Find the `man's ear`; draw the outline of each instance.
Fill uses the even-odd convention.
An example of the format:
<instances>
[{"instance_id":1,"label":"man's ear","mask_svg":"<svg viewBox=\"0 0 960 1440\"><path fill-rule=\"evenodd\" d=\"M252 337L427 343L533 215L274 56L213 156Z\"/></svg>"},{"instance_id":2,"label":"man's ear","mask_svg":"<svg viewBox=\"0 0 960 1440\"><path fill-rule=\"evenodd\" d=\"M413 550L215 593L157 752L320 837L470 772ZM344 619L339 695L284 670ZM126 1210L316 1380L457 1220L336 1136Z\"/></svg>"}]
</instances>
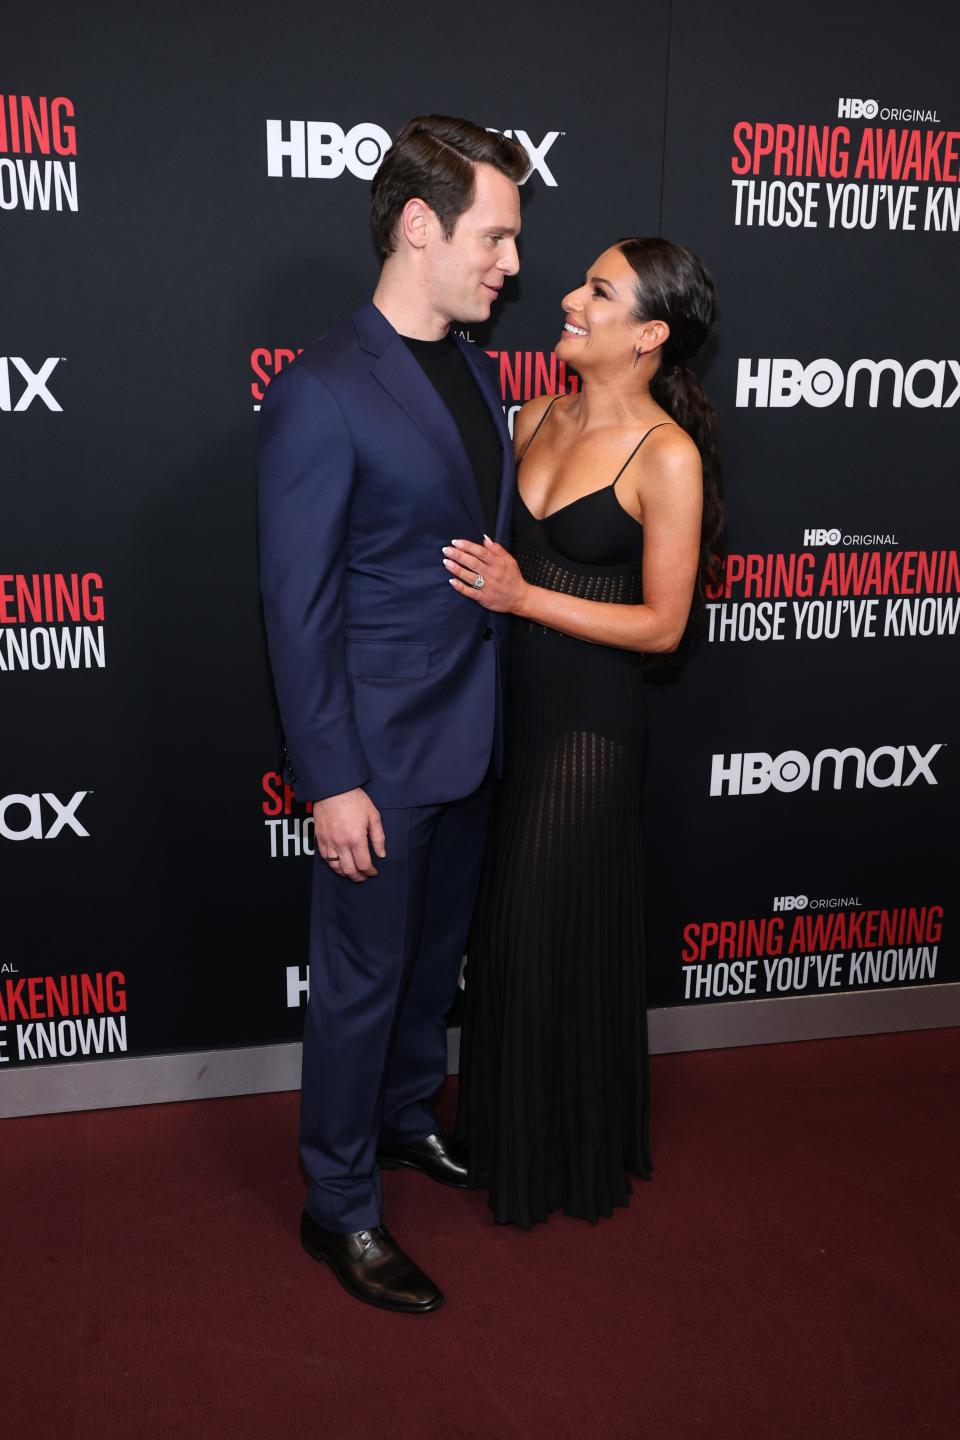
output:
<instances>
[{"instance_id":1,"label":"man's ear","mask_svg":"<svg viewBox=\"0 0 960 1440\"><path fill-rule=\"evenodd\" d=\"M401 235L413 248L422 249L426 244L428 238L430 217L432 213L424 201L418 197L414 197L406 202L401 213L399 227Z\"/></svg>"}]
</instances>

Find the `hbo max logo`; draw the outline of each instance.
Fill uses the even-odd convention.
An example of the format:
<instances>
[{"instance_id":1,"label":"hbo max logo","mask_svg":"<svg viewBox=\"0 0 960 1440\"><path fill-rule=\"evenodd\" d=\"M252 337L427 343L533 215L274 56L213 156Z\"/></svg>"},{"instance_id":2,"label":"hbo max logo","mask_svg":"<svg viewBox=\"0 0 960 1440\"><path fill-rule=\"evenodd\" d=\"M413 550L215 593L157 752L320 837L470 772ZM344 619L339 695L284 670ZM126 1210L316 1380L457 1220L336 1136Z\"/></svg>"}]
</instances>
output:
<instances>
[{"instance_id":1,"label":"hbo max logo","mask_svg":"<svg viewBox=\"0 0 960 1440\"><path fill-rule=\"evenodd\" d=\"M822 782L832 780L832 788L838 790L852 778L855 788L862 789L865 784L875 788L908 787L920 779L931 785L938 785L931 764L943 745L939 742L922 753L915 745L879 746L868 755L860 748L824 749L811 758L796 750L785 751L774 757L765 751L712 755L710 795L759 795L772 788L782 793L793 793L809 785L811 790L820 790Z\"/></svg>"},{"instance_id":2,"label":"hbo max logo","mask_svg":"<svg viewBox=\"0 0 960 1440\"><path fill-rule=\"evenodd\" d=\"M272 178L337 179L346 172L361 180L372 180L393 141L387 130L371 122L360 123L346 131L334 122L291 120L285 136L283 121L269 118L266 122L267 148L267 174ZM525 149L530 161L530 175L537 173L548 187L556 187L557 182L546 161L546 154L563 132L550 130L537 145L522 128L499 132L516 139Z\"/></svg>"},{"instance_id":3,"label":"hbo max logo","mask_svg":"<svg viewBox=\"0 0 960 1440\"><path fill-rule=\"evenodd\" d=\"M30 795L14 793L0 799L0 836L11 841L54 839L67 829L83 838L89 838L89 833L77 816L77 810L90 792L82 790L77 792L67 801L61 801L55 794L44 792Z\"/></svg>"},{"instance_id":4,"label":"hbo max logo","mask_svg":"<svg viewBox=\"0 0 960 1440\"><path fill-rule=\"evenodd\" d=\"M891 358L878 359L860 358L845 368L831 358L821 357L805 365L796 358L757 358L741 357L738 362L736 396L736 407L789 408L804 403L815 408L826 408L842 400L847 409L864 400L872 408L877 408L881 399L899 409L903 403L916 408L953 408L960 398L960 361L953 359L920 359L907 366Z\"/></svg>"},{"instance_id":5,"label":"hbo max logo","mask_svg":"<svg viewBox=\"0 0 960 1440\"><path fill-rule=\"evenodd\" d=\"M61 412L62 408L50 387L51 376L63 357L47 357L36 371L20 356L0 356L0 412L24 412L34 401L39 400L50 411Z\"/></svg>"}]
</instances>

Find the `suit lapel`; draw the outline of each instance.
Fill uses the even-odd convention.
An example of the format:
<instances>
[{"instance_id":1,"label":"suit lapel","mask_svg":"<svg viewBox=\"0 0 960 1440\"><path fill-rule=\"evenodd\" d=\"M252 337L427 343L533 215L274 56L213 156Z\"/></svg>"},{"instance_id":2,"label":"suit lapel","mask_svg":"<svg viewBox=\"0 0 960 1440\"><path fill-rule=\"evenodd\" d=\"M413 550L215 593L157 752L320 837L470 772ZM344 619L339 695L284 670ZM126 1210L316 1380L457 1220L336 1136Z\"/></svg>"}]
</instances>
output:
<instances>
[{"instance_id":1,"label":"suit lapel","mask_svg":"<svg viewBox=\"0 0 960 1440\"><path fill-rule=\"evenodd\" d=\"M484 524L472 466L458 428L444 403L416 360L391 325L370 301L353 316L361 346L371 353L371 374L403 409L439 454L456 485L477 535L482 533Z\"/></svg>"}]
</instances>

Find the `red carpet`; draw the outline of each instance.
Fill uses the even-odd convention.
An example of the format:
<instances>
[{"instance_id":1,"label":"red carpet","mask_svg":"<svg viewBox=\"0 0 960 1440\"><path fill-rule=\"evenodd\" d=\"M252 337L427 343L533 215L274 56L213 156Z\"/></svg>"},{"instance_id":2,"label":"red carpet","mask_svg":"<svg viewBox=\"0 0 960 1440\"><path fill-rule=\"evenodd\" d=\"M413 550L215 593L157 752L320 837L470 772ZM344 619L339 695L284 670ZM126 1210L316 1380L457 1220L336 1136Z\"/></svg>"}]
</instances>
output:
<instances>
[{"instance_id":1,"label":"red carpet","mask_svg":"<svg viewBox=\"0 0 960 1440\"><path fill-rule=\"evenodd\" d=\"M295 1158L296 1095L271 1096L2 1122L0 1188L5 1254L0 1350L4 1380L2 1431L13 1440L103 1437L364 1440L374 1436L474 1440L507 1437L794 1440L956 1436L960 1276L959 1030L657 1057L652 1061L655 1181L636 1186L631 1208L596 1227L558 1217L527 1235L491 1225L483 1197L444 1190L412 1172L385 1175L386 1223L447 1292L448 1305L430 1317L393 1316L359 1305L299 1249L296 1231L303 1190Z\"/></svg>"}]
</instances>

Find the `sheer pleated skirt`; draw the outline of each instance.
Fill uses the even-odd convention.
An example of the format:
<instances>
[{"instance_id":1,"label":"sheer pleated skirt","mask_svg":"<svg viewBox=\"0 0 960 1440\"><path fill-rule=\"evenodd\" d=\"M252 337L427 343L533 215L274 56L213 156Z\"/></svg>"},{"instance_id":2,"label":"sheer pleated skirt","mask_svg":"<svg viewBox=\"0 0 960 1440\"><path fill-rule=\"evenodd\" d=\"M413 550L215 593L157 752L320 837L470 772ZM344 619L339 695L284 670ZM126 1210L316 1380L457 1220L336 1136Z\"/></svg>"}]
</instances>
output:
<instances>
[{"instance_id":1,"label":"sheer pleated skirt","mask_svg":"<svg viewBox=\"0 0 960 1440\"><path fill-rule=\"evenodd\" d=\"M595 1221L629 1200L631 1175L650 1177L640 813L640 795L646 726L640 657L517 624L513 633L507 719L507 769L498 790L469 947L461 1047L459 1133L469 1146L470 1183L488 1189L496 1220L527 1227L557 1209Z\"/></svg>"}]
</instances>

